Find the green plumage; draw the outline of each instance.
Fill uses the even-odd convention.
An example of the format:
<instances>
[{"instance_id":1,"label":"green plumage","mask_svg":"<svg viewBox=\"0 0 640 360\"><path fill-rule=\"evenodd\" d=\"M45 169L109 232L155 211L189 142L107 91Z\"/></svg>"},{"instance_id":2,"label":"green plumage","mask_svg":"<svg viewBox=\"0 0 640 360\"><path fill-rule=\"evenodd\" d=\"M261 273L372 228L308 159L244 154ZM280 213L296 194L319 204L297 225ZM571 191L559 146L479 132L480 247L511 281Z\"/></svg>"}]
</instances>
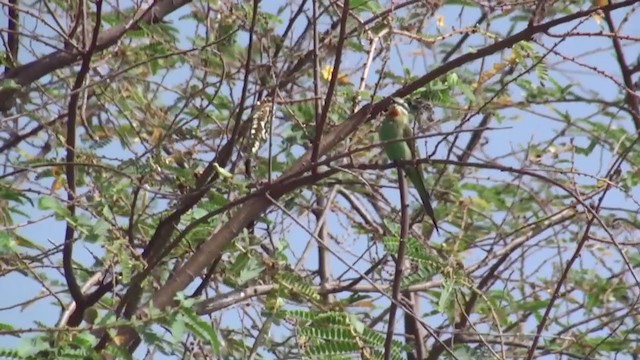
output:
<instances>
[{"instance_id":1,"label":"green plumage","mask_svg":"<svg viewBox=\"0 0 640 360\"><path fill-rule=\"evenodd\" d=\"M419 157L417 150L413 133L409 125L410 116L408 107L400 99L394 98L394 102L387 112L379 129L379 138L381 142L390 142L384 145L385 152L391 161L407 161L414 160ZM426 188L422 172L419 166L406 166L404 170L407 176L417 191L423 204L426 214L430 217L437 232L439 232L434 212L431 203L429 194ZM392 142L389 141L404 139L405 140Z\"/></svg>"}]
</instances>

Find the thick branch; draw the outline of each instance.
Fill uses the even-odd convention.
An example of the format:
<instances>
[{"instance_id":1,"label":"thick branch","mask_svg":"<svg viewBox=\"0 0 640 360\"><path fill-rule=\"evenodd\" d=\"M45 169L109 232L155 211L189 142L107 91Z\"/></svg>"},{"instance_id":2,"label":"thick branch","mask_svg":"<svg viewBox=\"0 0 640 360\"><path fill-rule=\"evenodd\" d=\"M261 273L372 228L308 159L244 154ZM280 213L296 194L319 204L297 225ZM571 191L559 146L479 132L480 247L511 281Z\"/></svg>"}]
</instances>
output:
<instances>
[{"instance_id":1,"label":"thick branch","mask_svg":"<svg viewBox=\"0 0 640 360\"><path fill-rule=\"evenodd\" d=\"M77 75L73 86L68 108L68 114L66 132L66 162L65 169L67 181L67 192L68 208L70 216L75 215L75 194L76 190L75 169L76 129L76 117L81 88L90 69L91 61L96 48L101 25L101 20L102 0L96 0L96 18L91 41L86 51L82 56L82 63ZM85 299L75 277L73 270L73 245L75 229L71 221L67 221L65 235L63 250L63 263L65 279L70 292L73 299L76 304L76 312L81 313L84 311Z\"/></svg>"},{"instance_id":2,"label":"thick branch","mask_svg":"<svg viewBox=\"0 0 640 360\"><path fill-rule=\"evenodd\" d=\"M163 308L172 304L175 294L182 290L192 282L203 270L207 268L211 261L219 256L224 248L247 224L258 216L273 203L265 196L257 196L236 211L228 223L207 239L202 245L198 252L188 259L184 264L166 284L156 292L151 301L152 305L157 308ZM589 15L597 10L590 9L562 17L542 24L529 27L507 38L473 52L462 55L442 65L397 91L393 96L403 97L421 88L433 80L465 64L490 55L512 46L521 41L528 40L535 34L547 31L554 27ZM379 102L362 108L348 119L324 136L319 148L320 157L345 138L357 130L364 122L375 117L390 104L390 97ZM272 198L276 199L292 190L286 186L278 186L282 179L287 179L296 174L307 171L312 167L310 150L306 152L295 164L278 179L270 194ZM640 0L627 0L607 7L612 10L636 4ZM136 336L135 332L128 332L123 340L131 341Z\"/></svg>"},{"instance_id":3,"label":"thick branch","mask_svg":"<svg viewBox=\"0 0 640 360\"><path fill-rule=\"evenodd\" d=\"M157 23L170 13L191 2L191 0L158 0L153 2L149 7L139 10L133 18L133 19L104 31L98 37L95 47L94 52L100 52L114 45L130 30L135 30L139 28L139 23L152 24ZM21 66L16 67L4 74L3 79L12 79L18 84L24 86L28 85L46 75L72 64L82 57L82 52L77 50L64 51L60 50ZM0 111L6 111L11 108L16 89L4 89L0 91Z\"/></svg>"},{"instance_id":4,"label":"thick branch","mask_svg":"<svg viewBox=\"0 0 640 360\"><path fill-rule=\"evenodd\" d=\"M624 89L625 95L625 100L633 118L635 129L640 132L640 105L638 101L638 98L634 91L635 87L633 83L632 76L633 72L629 67L626 61L621 42L617 34L617 30L610 12L610 10L605 10L605 20L610 31L613 35L612 40L616 55L626 89Z\"/></svg>"},{"instance_id":5,"label":"thick branch","mask_svg":"<svg viewBox=\"0 0 640 360\"><path fill-rule=\"evenodd\" d=\"M4 73L7 74L14 67L17 62L19 46L19 13L17 9L17 4L18 0L10 0L8 7L8 17L7 38L5 46L6 52L6 64Z\"/></svg>"}]
</instances>

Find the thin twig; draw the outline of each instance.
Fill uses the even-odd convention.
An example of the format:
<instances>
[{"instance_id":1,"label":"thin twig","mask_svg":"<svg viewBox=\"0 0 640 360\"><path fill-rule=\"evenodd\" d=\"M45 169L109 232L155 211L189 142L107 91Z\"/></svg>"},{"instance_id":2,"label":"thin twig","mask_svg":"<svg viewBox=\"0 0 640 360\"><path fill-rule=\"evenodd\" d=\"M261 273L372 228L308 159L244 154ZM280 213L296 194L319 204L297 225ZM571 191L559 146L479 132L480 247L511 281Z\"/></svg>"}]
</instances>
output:
<instances>
[{"instance_id":1,"label":"thin twig","mask_svg":"<svg viewBox=\"0 0 640 360\"><path fill-rule=\"evenodd\" d=\"M315 140L313 144L311 158L311 163L316 163L318 159L319 147L322 140L322 136L333 98L339 75L343 49L346 38L346 25L349 12L349 0L345 0L343 4L343 9L341 18L339 34L333 67L331 73L331 77L325 98L320 118L319 119L316 124ZM315 172L318 167L314 167L312 171Z\"/></svg>"},{"instance_id":2,"label":"thin twig","mask_svg":"<svg viewBox=\"0 0 640 360\"><path fill-rule=\"evenodd\" d=\"M402 276L406 246L406 239L408 232L409 225L408 206L408 195L405 176L402 168L399 164L397 167L398 180L400 195L401 217L401 225L394 276L391 296L393 301L390 306L388 325L384 346L385 351L384 356L385 360L391 359L392 342L395 325L395 319L400 298L400 287L402 280ZM411 314L415 318L417 314Z\"/></svg>"}]
</instances>

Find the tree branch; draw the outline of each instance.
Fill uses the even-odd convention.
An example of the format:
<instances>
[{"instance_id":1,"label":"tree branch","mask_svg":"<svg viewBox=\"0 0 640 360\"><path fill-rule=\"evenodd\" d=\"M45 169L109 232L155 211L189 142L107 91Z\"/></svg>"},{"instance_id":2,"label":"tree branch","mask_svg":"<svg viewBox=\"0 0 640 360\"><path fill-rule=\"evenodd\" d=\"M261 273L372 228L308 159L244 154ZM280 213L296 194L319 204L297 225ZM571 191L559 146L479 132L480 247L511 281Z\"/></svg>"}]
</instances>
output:
<instances>
[{"instance_id":1,"label":"tree branch","mask_svg":"<svg viewBox=\"0 0 640 360\"><path fill-rule=\"evenodd\" d=\"M152 306L161 309L172 304L175 294L190 284L197 275L207 268L211 260L217 258L228 243L253 219L258 216L269 207L272 203L267 196L256 196L236 211L227 224L211 235L202 245L198 252L192 255L183 265L153 296L151 302ZM435 79L465 64L490 55L512 46L521 41L528 40L535 34L547 31L554 27L593 14L597 9L589 9L572 14L541 24L526 28L510 37L496 42L488 46L460 56L444 64L395 92L393 96L403 97L419 89ZM366 105L324 136L319 147L319 156L324 154L338 143L358 129L366 121L374 118L391 103L391 98L386 98L376 103ZM310 151L307 151L304 155L277 179L270 194L275 200L292 190L283 180L289 178L293 175L309 170L312 165ZM625 7L636 3L640 0L628 0L607 6L611 10ZM128 332L122 340L131 341L136 336L135 332Z\"/></svg>"},{"instance_id":2,"label":"tree branch","mask_svg":"<svg viewBox=\"0 0 640 360\"><path fill-rule=\"evenodd\" d=\"M68 108L68 114L66 132L66 163L65 168L67 183L67 196L69 215L74 217L76 208L75 203L76 182L75 175L76 124L76 117L81 88L90 69L91 61L96 48L99 32L100 34L101 20L102 0L96 0L96 18L91 39L86 51L82 56L82 63L77 75L73 86ZM65 233L63 252L63 263L65 279L71 295L76 305L76 312L80 314L83 313L85 305L85 299L81 289L77 282L73 270L73 246L75 229L71 221L67 221Z\"/></svg>"},{"instance_id":3,"label":"tree branch","mask_svg":"<svg viewBox=\"0 0 640 360\"><path fill-rule=\"evenodd\" d=\"M128 31L139 29L139 23L151 24L155 24L171 13L183 6L191 2L191 0L156 0L149 6L136 12L136 15L131 20L106 30L99 35L95 45L94 52L100 52L116 44ZM82 52L78 50L66 51L60 50L21 66L15 67L5 74L0 80L12 79L18 84L24 87L54 71L70 65L83 56ZM0 111L8 111L13 105L13 98L18 90L12 88L0 90Z\"/></svg>"}]
</instances>

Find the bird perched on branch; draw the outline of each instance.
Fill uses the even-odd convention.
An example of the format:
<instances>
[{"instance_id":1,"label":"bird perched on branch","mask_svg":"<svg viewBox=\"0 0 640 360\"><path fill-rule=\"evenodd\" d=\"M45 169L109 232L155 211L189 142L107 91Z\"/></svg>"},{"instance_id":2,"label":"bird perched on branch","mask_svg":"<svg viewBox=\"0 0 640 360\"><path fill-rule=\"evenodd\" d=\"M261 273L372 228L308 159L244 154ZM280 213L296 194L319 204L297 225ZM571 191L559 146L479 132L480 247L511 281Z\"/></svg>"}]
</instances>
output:
<instances>
[{"instance_id":1,"label":"bird perched on branch","mask_svg":"<svg viewBox=\"0 0 640 360\"><path fill-rule=\"evenodd\" d=\"M392 104L387 111L379 130L379 140L384 143L384 150L390 160L394 162L416 160L419 156L415 143L414 135L408 123L412 117L409 108L405 102L401 99L393 97ZM430 196L426 188L424 178L419 165L416 164L405 167L404 171L411 182L416 189L421 199L426 214L430 217L438 234L439 230L433 209L431 205Z\"/></svg>"}]
</instances>

